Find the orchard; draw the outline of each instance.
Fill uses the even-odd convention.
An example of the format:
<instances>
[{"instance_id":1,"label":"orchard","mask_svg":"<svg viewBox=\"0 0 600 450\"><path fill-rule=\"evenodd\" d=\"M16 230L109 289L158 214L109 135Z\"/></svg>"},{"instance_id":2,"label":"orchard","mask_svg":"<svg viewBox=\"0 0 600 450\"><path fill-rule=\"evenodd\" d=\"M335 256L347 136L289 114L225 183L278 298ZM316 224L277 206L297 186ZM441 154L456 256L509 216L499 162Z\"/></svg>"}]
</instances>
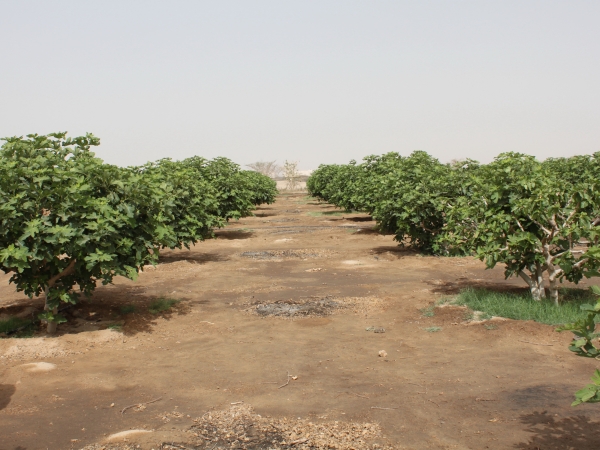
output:
<instances>
[{"instance_id":1,"label":"orchard","mask_svg":"<svg viewBox=\"0 0 600 450\"><path fill-rule=\"evenodd\" d=\"M131 168L107 164L93 153L101 142L93 135L70 138L64 133L7 138L0 150L0 303L0 366L4 377L0 387L0 434L12 447L38 448L42 432L47 448L233 448L241 442L249 448L437 448L467 442L469 448L548 448L564 439L565 448L595 449L596 427L581 416L596 413L600 397L599 346L600 289L593 285L600 269L600 154L539 161L525 154L505 153L486 165L469 159L445 164L425 152L378 154L342 165L321 165L307 180L308 192L288 188L300 186L297 162L285 162L279 192L273 179L277 162L258 163L248 172L227 158L162 159Z\"/></svg>"},{"instance_id":2,"label":"orchard","mask_svg":"<svg viewBox=\"0 0 600 450\"><path fill-rule=\"evenodd\" d=\"M4 232L0 235L0 269L12 275L10 281L28 296L45 295L45 312L39 317L48 323L48 333L55 333L57 325L65 320L58 312L60 303L75 304L80 293L89 296L99 283L111 283L114 277L119 276L135 279L144 266L157 263L161 249L187 248L211 236L214 229L221 227L229 220L249 216L254 207L263 203L273 203L277 191L273 180L257 173L241 170L236 164L222 157L211 161L198 157L177 161L165 159L139 167L123 168L103 163L91 150L101 142L92 134L68 139L65 132L46 135L7 138L0 151L0 223Z\"/></svg>"}]
</instances>

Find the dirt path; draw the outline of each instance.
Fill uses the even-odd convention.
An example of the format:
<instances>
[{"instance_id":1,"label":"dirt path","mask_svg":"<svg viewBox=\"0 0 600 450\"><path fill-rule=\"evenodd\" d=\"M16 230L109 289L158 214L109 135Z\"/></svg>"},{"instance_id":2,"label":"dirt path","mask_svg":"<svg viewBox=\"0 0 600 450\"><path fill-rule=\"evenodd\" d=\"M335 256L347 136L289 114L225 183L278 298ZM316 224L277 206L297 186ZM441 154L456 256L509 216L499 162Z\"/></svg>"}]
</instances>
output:
<instances>
[{"instance_id":1,"label":"dirt path","mask_svg":"<svg viewBox=\"0 0 600 450\"><path fill-rule=\"evenodd\" d=\"M367 444L354 443L356 449L376 444L401 449L597 449L600 445L600 406L569 407L573 392L584 384L598 363L573 357L567 349L568 335L555 333L551 327L528 322L509 321L467 326L462 308L437 308L433 317L424 317L420 310L468 285L510 289L521 288L519 281L503 281L502 270L487 271L474 259L424 257L398 248L390 237L372 232L373 223L364 215L335 213L334 207L313 202L302 195L283 195L275 205L259 209L255 217L244 219L217 233L218 239L199 244L190 251L165 252L160 265L144 272L136 283L121 279L113 286L99 287L92 300L68 311L69 322L56 338L0 339L0 450L69 449L102 442L110 435L128 430L148 430L119 437L146 449L173 448L212 448L192 427L195 419L233 408L254 407L254 420L285 420L298 424L297 442L284 448L303 448L302 427L374 424L373 433L364 431ZM25 308L42 306L16 293L4 275L0 276L0 313L31 313ZM181 300L168 312L151 314L147 306L160 297ZM264 316L256 313L298 314L292 318ZM235 448L268 448L248 441ZM427 332L425 328L442 327L439 332ZM105 329L122 323L122 330ZM152 401L140 407L123 408Z\"/></svg>"}]
</instances>

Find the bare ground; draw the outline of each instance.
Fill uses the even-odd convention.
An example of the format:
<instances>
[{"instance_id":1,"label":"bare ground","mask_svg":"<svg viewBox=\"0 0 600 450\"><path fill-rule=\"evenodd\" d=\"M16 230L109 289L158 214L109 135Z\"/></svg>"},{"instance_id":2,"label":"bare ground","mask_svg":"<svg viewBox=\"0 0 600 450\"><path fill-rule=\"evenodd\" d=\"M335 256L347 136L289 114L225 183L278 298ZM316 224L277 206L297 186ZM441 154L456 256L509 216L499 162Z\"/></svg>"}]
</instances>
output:
<instances>
[{"instance_id":1,"label":"bare ground","mask_svg":"<svg viewBox=\"0 0 600 450\"><path fill-rule=\"evenodd\" d=\"M574 357L566 348L571 336L556 333L552 327L531 322L501 321L475 324L465 321L465 310L457 307L436 308L434 317L424 317L420 310L466 286L481 286L501 290L519 290L524 286L517 280L504 281L501 268L487 272L477 259L425 257L397 247L390 236L378 235L366 215L337 213L333 207L307 199L303 194L291 194L216 233L219 238L199 244L190 251L165 252L158 267L146 270L135 283L121 278L112 286L99 286L92 299L64 312L69 320L56 336L0 339L0 450L135 448L149 449L294 448L493 449L597 449L600 445L600 406L590 404L571 409L572 393L586 383L597 362ZM17 294L5 275L0 276L0 314L32 315L42 307L42 301ZM181 300L171 310L154 314L147 309L158 297ZM425 331L433 326L442 328L437 332Z\"/></svg>"}]
</instances>

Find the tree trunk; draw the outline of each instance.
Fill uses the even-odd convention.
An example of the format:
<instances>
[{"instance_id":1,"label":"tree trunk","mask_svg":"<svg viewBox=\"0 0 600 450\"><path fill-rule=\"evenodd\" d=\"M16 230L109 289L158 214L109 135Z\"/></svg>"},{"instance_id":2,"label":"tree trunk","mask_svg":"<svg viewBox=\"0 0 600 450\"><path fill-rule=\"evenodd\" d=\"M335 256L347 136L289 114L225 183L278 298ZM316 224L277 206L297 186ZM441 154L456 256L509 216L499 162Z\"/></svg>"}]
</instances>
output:
<instances>
[{"instance_id":1,"label":"tree trunk","mask_svg":"<svg viewBox=\"0 0 600 450\"><path fill-rule=\"evenodd\" d=\"M47 334L55 334L57 330L57 322L55 321L47 321ZM44 293L45 291L45 310L50 310L50 307L48 303L48 299L49 287L46 287ZM56 307L52 309L52 312L55 316L58 312L58 308Z\"/></svg>"},{"instance_id":2,"label":"tree trunk","mask_svg":"<svg viewBox=\"0 0 600 450\"><path fill-rule=\"evenodd\" d=\"M550 282L550 286L549 291L550 297L554 302L556 306L559 306L559 292L558 281L555 279L551 279Z\"/></svg>"},{"instance_id":3,"label":"tree trunk","mask_svg":"<svg viewBox=\"0 0 600 450\"><path fill-rule=\"evenodd\" d=\"M532 276L527 275L525 272L521 271L519 272L519 276L529 285L531 294L534 300L539 301L546 297L544 288L543 283L543 273L539 264L536 264L536 272L531 274Z\"/></svg>"},{"instance_id":4,"label":"tree trunk","mask_svg":"<svg viewBox=\"0 0 600 450\"><path fill-rule=\"evenodd\" d=\"M559 293L558 280L559 276L563 271L561 268L553 263L553 257L547 257L547 269L549 276L549 293L550 297L554 302L557 307L559 304Z\"/></svg>"},{"instance_id":5,"label":"tree trunk","mask_svg":"<svg viewBox=\"0 0 600 450\"><path fill-rule=\"evenodd\" d=\"M545 290L543 286L539 286L536 282L530 286L530 289L533 299L537 301L540 301L545 298Z\"/></svg>"},{"instance_id":6,"label":"tree trunk","mask_svg":"<svg viewBox=\"0 0 600 450\"><path fill-rule=\"evenodd\" d=\"M48 285L45 289L45 310L50 310L50 307L48 303L48 297L49 289L54 286L59 279L74 272L76 263L76 259L72 258L66 268L61 272L48 280ZM47 333L52 334L56 333L58 323L55 321L47 321ZM55 317L58 313L58 307L54 307L56 308L52 308L52 313Z\"/></svg>"}]
</instances>

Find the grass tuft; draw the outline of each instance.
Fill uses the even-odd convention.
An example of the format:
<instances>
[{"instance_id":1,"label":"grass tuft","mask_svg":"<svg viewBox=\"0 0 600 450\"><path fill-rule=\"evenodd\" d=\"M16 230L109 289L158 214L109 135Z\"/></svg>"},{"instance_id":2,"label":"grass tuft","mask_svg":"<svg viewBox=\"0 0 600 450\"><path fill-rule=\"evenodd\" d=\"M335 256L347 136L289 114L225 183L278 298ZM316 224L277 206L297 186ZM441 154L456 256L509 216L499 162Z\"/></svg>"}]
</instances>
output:
<instances>
[{"instance_id":1,"label":"grass tuft","mask_svg":"<svg viewBox=\"0 0 600 450\"><path fill-rule=\"evenodd\" d=\"M529 294L502 293L479 289L466 289L457 296L455 304L466 306L472 310L484 312L482 318L487 318L494 316L518 320L533 320L537 322L552 325L559 325L574 322L584 317L585 313L581 311L580 306L587 303L595 304L596 300L592 292L582 289L561 289L559 307L555 306L553 302L549 300L535 301Z\"/></svg>"},{"instance_id":2,"label":"grass tuft","mask_svg":"<svg viewBox=\"0 0 600 450\"><path fill-rule=\"evenodd\" d=\"M431 327L424 328L426 329L424 330L431 333L436 332L437 332L441 331L441 327L435 326Z\"/></svg>"},{"instance_id":3,"label":"grass tuft","mask_svg":"<svg viewBox=\"0 0 600 450\"><path fill-rule=\"evenodd\" d=\"M181 300L176 299L166 298L160 298L151 302L148 309L151 314L158 314L169 310L176 304Z\"/></svg>"},{"instance_id":4,"label":"grass tuft","mask_svg":"<svg viewBox=\"0 0 600 450\"><path fill-rule=\"evenodd\" d=\"M436 305L434 304L419 310L424 317L432 317L436 314L434 312Z\"/></svg>"},{"instance_id":5,"label":"grass tuft","mask_svg":"<svg viewBox=\"0 0 600 450\"><path fill-rule=\"evenodd\" d=\"M129 305L123 305L120 309L120 311L121 315L125 315L133 313L137 310L136 306L131 304L127 304Z\"/></svg>"}]
</instances>

